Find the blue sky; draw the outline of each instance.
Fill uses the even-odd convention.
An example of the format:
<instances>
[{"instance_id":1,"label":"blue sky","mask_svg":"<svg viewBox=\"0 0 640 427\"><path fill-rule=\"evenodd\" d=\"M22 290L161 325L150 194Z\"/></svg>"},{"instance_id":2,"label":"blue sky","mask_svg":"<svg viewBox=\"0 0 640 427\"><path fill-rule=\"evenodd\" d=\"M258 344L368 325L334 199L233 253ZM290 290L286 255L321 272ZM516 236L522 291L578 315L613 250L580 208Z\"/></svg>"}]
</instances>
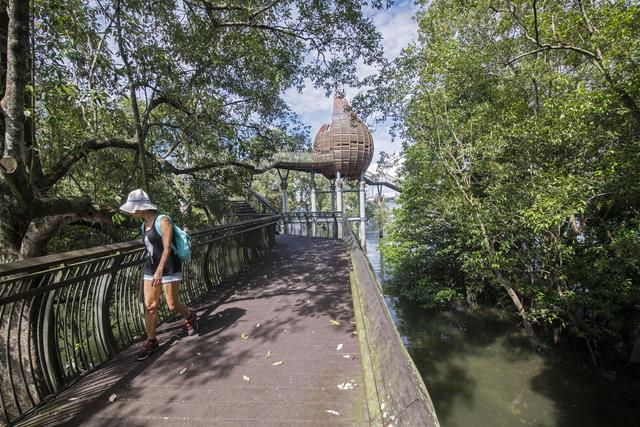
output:
<instances>
[{"instance_id":1,"label":"blue sky","mask_svg":"<svg viewBox=\"0 0 640 427\"><path fill-rule=\"evenodd\" d=\"M418 8L413 1L397 1L391 8L374 11L368 10L366 14L373 19L376 27L383 37L383 45L386 58L391 60L398 56L401 51L417 35L417 24L414 17ZM321 125L330 121L332 110L332 98L325 97L323 89L317 89L308 84L300 94L294 89L287 90L284 97L291 109L299 115L304 124L311 127L310 133L312 139ZM393 152L401 150L400 140L392 141L388 131L389 125L379 124L374 127L370 125L370 129L373 133L375 152L373 162L369 170L375 169L375 165L380 151ZM361 77L371 74L376 71L369 67L361 66L358 71ZM351 99L357 93L355 89L346 87L346 93L347 99Z\"/></svg>"}]
</instances>

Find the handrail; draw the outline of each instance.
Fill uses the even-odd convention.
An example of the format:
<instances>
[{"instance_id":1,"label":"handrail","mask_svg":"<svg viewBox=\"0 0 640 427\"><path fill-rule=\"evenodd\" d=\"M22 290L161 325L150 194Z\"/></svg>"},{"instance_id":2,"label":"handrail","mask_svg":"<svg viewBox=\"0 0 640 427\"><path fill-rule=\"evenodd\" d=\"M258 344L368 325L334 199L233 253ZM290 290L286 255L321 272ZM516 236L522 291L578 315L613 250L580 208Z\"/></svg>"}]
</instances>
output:
<instances>
[{"instance_id":1,"label":"handrail","mask_svg":"<svg viewBox=\"0 0 640 427\"><path fill-rule=\"evenodd\" d=\"M264 207L276 215L279 215L280 213L266 198L252 189L249 189L250 194L260 203L260 205Z\"/></svg>"},{"instance_id":2,"label":"handrail","mask_svg":"<svg viewBox=\"0 0 640 427\"><path fill-rule=\"evenodd\" d=\"M101 256L109 256L118 253L124 253L144 248L140 240L133 240L84 249L55 254L34 258L27 259L10 263L0 264L0 286L2 278L10 274L16 274L33 269L38 271L45 267L56 265L68 264L69 265L82 260L89 259L94 259ZM193 245L197 244L197 240L198 236L215 232L221 232L240 228L246 225L255 223L256 219L249 219L232 223L226 224L203 227L189 233L193 239ZM275 219L275 215L270 217L260 218L259 220Z\"/></svg>"},{"instance_id":3,"label":"handrail","mask_svg":"<svg viewBox=\"0 0 640 427\"><path fill-rule=\"evenodd\" d=\"M371 425L397 425L439 427L439 422L427 389L417 368L406 350L385 303L381 286L350 225L349 221L345 219L343 225L343 240L350 255L353 269L352 282L352 292L358 332Z\"/></svg>"},{"instance_id":4,"label":"handrail","mask_svg":"<svg viewBox=\"0 0 640 427\"><path fill-rule=\"evenodd\" d=\"M144 246L139 242L124 242L115 244L0 265L0 425L12 424L46 402L65 388L101 365L143 335L141 291L141 272L144 261ZM275 230L280 216L268 216L198 230L192 233L192 258L183 267L181 299L190 305L221 285L226 280L260 257L275 245ZM168 319L171 314L163 301L158 311L160 322Z\"/></svg>"}]
</instances>

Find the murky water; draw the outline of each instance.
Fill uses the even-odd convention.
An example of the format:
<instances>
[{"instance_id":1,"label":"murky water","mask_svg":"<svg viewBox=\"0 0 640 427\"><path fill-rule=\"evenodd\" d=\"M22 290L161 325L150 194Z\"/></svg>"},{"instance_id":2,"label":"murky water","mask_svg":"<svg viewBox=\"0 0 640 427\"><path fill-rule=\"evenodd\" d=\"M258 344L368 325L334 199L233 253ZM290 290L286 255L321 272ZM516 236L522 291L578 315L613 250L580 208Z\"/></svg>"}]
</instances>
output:
<instances>
[{"instance_id":1,"label":"murky water","mask_svg":"<svg viewBox=\"0 0 640 427\"><path fill-rule=\"evenodd\" d=\"M386 299L404 341L428 388L441 423L444 427L535 426L640 426L640 381L611 372L594 372L588 369L579 369L567 363L552 360L531 352L525 336L519 328L500 311L491 309L456 311L428 311L387 295ZM378 251L378 232L367 232L367 256L380 277L385 270Z\"/></svg>"}]
</instances>

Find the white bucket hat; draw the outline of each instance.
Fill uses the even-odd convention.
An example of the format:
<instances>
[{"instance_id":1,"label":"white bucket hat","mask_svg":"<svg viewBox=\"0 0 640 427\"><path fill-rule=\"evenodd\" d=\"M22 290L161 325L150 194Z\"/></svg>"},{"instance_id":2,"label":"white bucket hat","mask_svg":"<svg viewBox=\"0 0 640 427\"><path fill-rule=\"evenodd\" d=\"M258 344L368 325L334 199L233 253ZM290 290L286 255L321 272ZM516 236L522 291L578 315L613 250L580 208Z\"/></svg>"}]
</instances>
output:
<instances>
[{"instance_id":1,"label":"white bucket hat","mask_svg":"<svg viewBox=\"0 0 640 427\"><path fill-rule=\"evenodd\" d=\"M119 209L127 213L131 214L135 212L136 210L140 211L147 210L157 210L157 207L151 203L150 199L146 192L141 189L136 189L129 193L127 200Z\"/></svg>"}]
</instances>

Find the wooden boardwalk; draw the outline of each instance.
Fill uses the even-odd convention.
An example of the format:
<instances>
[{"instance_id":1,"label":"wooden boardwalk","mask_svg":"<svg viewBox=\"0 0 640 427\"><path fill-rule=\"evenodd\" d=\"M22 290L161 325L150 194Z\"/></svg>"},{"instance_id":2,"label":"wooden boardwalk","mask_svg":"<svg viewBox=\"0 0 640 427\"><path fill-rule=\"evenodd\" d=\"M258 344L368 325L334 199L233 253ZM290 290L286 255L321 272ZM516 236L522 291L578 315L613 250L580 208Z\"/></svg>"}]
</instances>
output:
<instances>
[{"instance_id":1,"label":"wooden boardwalk","mask_svg":"<svg viewBox=\"0 0 640 427\"><path fill-rule=\"evenodd\" d=\"M278 246L254 267L238 276L224 293L212 296L196 307L201 320L199 336L187 337L181 332L181 322L168 323L161 328L161 349L147 361L137 363L133 357L139 343L126 350L110 363L85 378L39 410L37 414L17 425L149 426L162 425L180 426L327 425L369 425L349 279L350 264L342 241L304 237L278 236Z\"/></svg>"}]
</instances>

